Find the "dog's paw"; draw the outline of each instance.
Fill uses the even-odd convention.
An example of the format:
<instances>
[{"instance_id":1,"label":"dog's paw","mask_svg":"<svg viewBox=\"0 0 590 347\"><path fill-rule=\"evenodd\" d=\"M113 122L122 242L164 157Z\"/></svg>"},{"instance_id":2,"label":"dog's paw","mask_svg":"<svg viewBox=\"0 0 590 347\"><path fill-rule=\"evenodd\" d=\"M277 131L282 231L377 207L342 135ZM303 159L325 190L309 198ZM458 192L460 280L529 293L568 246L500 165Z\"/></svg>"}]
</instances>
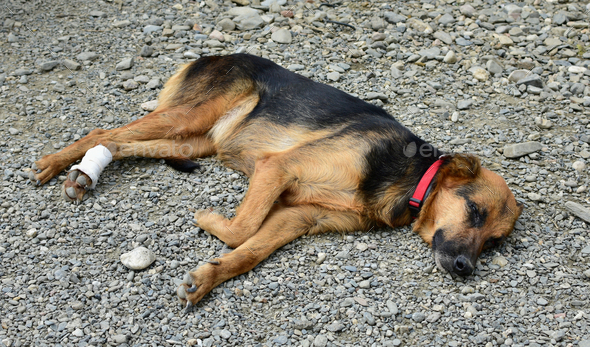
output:
<instances>
[{"instance_id":1,"label":"dog's paw","mask_svg":"<svg viewBox=\"0 0 590 347\"><path fill-rule=\"evenodd\" d=\"M62 195L66 200L78 203L82 201L88 189L92 185L92 181L87 175L82 172L78 170L73 170L68 173L67 178L64 183L62 189Z\"/></svg>"},{"instance_id":2,"label":"dog's paw","mask_svg":"<svg viewBox=\"0 0 590 347\"><path fill-rule=\"evenodd\" d=\"M219 214L214 213L212 209L204 209L196 212L194 216L194 224L204 230L215 235L224 230L229 225L229 221L223 216Z\"/></svg>"},{"instance_id":3,"label":"dog's paw","mask_svg":"<svg viewBox=\"0 0 590 347\"><path fill-rule=\"evenodd\" d=\"M61 172L63 168L59 167L49 158L51 156L46 156L32 164L31 168L25 170L28 174L29 180L35 185L40 186L44 184Z\"/></svg>"},{"instance_id":4,"label":"dog's paw","mask_svg":"<svg viewBox=\"0 0 590 347\"><path fill-rule=\"evenodd\" d=\"M215 287L215 279L216 273L215 268L221 265L221 259L216 259L211 261L192 272L188 272L184 277L183 283L178 287L176 292L181 304L187 312L207 294Z\"/></svg>"}]
</instances>

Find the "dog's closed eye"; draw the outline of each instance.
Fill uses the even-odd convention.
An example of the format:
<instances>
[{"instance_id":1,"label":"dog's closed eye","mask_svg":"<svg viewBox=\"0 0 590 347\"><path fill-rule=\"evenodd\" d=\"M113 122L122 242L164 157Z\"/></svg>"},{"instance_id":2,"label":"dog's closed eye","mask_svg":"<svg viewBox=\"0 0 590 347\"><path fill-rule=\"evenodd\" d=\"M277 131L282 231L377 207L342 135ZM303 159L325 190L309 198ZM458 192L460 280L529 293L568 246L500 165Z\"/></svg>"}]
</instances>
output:
<instances>
[{"instance_id":1,"label":"dog's closed eye","mask_svg":"<svg viewBox=\"0 0 590 347\"><path fill-rule=\"evenodd\" d=\"M495 247L501 244L505 239L505 237L503 236L501 237L491 237L486 240L483 246L483 250L484 249Z\"/></svg>"},{"instance_id":2,"label":"dog's closed eye","mask_svg":"<svg viewBox=\"0 0 590 347\"><path fill-rule=\"evenodd\" d=\"M485 208L481 208L475 203L471 201L468 201L467 205L467 209L469 214L469 221L472 227L479 228L477 227L482 227L485 223L487 216L487 211Z\"/></svg>"}]
</instances>

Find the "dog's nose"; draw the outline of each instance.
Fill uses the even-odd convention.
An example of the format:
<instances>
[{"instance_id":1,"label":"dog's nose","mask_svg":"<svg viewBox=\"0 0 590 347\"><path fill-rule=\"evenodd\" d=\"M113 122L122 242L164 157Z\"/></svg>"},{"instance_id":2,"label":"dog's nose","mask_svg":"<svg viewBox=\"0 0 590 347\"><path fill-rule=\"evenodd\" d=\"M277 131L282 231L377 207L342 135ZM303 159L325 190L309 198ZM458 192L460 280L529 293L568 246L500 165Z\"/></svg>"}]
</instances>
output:
<instances>
[{"instance_id":1,"label":"dog's nose","mask_svg":"<svg viewBox=\"0 0 590 347\"><path fill-rule=\"evenodd\" d=\"M458 275L463 276L467 276L471 275L474 269L473 268L469 260L463 255L459 255L455 260L453 264L453 271Z\"/></svg>"}]
</instances>

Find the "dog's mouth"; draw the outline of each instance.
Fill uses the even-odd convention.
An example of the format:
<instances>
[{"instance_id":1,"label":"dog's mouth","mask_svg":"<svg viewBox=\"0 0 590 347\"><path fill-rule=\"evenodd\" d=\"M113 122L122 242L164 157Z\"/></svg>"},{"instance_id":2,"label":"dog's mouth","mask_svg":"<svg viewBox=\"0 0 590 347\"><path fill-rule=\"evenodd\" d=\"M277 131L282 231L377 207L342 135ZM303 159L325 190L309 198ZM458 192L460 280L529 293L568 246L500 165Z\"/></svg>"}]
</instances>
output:
<instances>
[{"instance_id":1,"label":"dog's mouth","mask_svg":"<svg viewBox=\"0 0 590 347\"><path fill-rule=\"evenodd\" d=\"M439 252L434 252L434 259L438 269L442 271L445 271L462 277L466 277L472 274L474 270L474 265L472 261L467 257L463 255L454 256L447 254Z\"/></svg>"},{"instance_id":2,"label":"dog's mouth","mask_svg":"<svg viewBox=\"0 0 590 347\"><path fill-rule=\"evenodd\" d=\"M473 273L476 258L464 251L469 248L461 244L451 240L447 241L444 237L444 229L438 229L433 237L432 248L435 262L439 270L463 277L467 277Z\"/></svg>"}]
</instances>

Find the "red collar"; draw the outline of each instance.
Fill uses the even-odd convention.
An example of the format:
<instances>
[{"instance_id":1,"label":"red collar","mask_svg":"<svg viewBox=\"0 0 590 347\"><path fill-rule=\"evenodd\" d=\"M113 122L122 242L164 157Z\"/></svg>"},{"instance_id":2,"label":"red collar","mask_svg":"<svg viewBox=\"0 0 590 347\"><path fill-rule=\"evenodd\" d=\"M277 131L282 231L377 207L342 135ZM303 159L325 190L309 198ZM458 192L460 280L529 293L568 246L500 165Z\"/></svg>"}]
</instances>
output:
<instances>
[{"instance_id":1,"label":"red collar","mask_svg":"<svg viewBox=\"0 0 590 347\"><path fill-rule=\"evenodd\" d=\"M409 208L414 220L417 216L421 209L423 203L425 199L430 192L432 181L442 163L443 163L443 159L439 159L430 166L419 182L417 187L413 195L410 199L409 204Z\"/></svg>"}]
</instances>

